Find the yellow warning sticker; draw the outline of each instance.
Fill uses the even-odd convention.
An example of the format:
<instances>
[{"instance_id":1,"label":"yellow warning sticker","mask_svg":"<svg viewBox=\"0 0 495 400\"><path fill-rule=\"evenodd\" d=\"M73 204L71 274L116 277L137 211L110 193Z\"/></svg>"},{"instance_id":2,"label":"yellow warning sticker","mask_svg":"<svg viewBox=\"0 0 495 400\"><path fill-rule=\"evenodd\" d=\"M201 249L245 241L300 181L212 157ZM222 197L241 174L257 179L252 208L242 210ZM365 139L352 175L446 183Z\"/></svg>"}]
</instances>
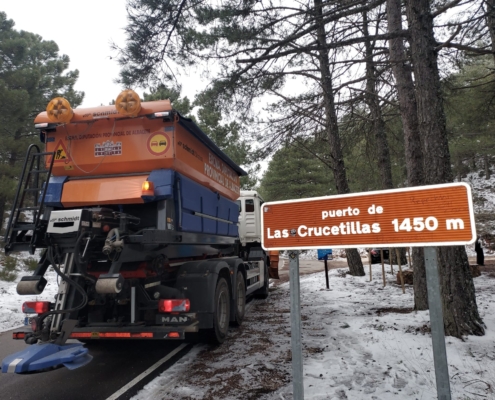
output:
<instances>
[{"instance_id":1,"label":"yellow warning sticker","mask_svg":"<svg viewBox=\"0 0 495 400\"><path fill-rule=\"evenodd\" d=\"M70 160L66 147L62 140L60 140L57 145L55 149L55 155L54 162L66 162Z\"/></svg>"}]
</instances>

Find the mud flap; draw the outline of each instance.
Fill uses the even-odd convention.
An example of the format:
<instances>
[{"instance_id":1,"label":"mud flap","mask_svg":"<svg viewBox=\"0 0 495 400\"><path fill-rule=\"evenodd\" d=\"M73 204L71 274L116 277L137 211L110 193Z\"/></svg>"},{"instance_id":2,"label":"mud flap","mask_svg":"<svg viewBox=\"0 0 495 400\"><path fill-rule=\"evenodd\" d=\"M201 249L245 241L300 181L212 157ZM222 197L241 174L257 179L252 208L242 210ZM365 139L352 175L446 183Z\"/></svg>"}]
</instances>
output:
<instances>
[{"instance_id":1,"label":"mud flap","mask_svg":"<svg viewBox=\"0 0 495 400\"><path fill-rule=\"evenodd\" d=\"M279 251L270 251L268 252L270 261L269 270L269 277L273 279L280 279L279 276L279 262L280 260L279 255Z\"/></svg>"},{"instance_id":2,"label":"mud flap","mask_svg":"<svg viewBox=\"0 0 495 400\"><path fill-rule=\"evenodd\" d=\"M87 353L89 351L80 344L59 345L50 343L32 345L23 350L6 357L2 360L2 373L15 373L19 374L33 372L40 372L57 366L62 365L71 370L81 367L89 363L93 357Z\"/></svg>"}]
</instances>

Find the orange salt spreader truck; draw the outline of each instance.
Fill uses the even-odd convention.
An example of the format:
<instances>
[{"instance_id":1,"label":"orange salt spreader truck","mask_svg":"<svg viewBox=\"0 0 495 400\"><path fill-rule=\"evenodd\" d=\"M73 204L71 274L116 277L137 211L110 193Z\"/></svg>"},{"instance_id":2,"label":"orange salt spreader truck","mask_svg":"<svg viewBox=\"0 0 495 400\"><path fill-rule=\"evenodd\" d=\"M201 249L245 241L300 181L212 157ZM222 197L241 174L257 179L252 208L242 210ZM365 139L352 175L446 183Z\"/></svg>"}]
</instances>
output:
<instances>
[{"instance_id":1,"label":"orange salt spreader truck","mask_svg":"<svg viewBox=\"0 0 495 400\"><path fill-rule=\"evenodd\" d=\"M133 90L125 90L117 97L115 105L73 110L64 98L56 98L34 120L45 148L42 153L36 144L29 147L5 236L5 252L43 250L34 275L21 277L16 290L21 295L40 295L46 284L45 273L50 265L61 279L54 302L31 300L23 304L23 312L31 315L26 326L12 333L15 339L23 339L31 346L2 360L2 372L26 373L48 369L61 365L73 369L87 364L92 358L83 344L66 344L67 339L74 338L84 342L111 339L184 339L187 332L196 332L214 342L223 343L230 325L240 325L243 321L247 296L268 297L269 275L278 279L278 253L266 254L261 247L260 217L262 200L255 191L240 192L240 176L247 174L223 153L192 120L185 118L173 109L169 101L142 102Z\"/></svg>"}]
</instances>

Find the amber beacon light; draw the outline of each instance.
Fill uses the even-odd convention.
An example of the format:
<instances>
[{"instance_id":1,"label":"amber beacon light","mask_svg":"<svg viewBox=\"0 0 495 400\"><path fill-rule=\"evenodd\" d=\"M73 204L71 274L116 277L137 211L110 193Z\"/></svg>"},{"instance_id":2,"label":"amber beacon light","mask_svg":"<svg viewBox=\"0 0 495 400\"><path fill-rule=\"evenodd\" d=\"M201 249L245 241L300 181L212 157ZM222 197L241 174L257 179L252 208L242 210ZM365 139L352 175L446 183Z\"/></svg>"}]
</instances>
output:
<instances>
[{"instance_id":1,"label":"amber beacon light","mask_svg":"<svg viewBox=\"0 0 495 400\"><path fill-rule=\"evenodd\" d=\"M153 182L148 181L144 181L142 185L142 195L145 196L153 196L154 194L154 187Z\"/></svg>"},{"instance_id":2,"label":"amber beacon light","mask_svg":"<svg viewBox=\"0 0 495 400\"><path fill-rule=\"evenodd\" d=\"M69 123L73 116L73 111L71 107L69 102L64 98L60 97L56 97L49 102L46 109L47 114L48 118L51 122L58 123Z\"/></svg>"},{"instance_id":3,"label":"amber beacon light","mask_svg":"<svg viewBox=\"0 0 495 400\"><path fill-rule=\"evenodd\" d=\"M141 109L141 101L137 93L130 89L126 89L119 94L116 100L115 105L118 112L123 115L130 117L136 117Z\"/></svg>"}]
</instances>

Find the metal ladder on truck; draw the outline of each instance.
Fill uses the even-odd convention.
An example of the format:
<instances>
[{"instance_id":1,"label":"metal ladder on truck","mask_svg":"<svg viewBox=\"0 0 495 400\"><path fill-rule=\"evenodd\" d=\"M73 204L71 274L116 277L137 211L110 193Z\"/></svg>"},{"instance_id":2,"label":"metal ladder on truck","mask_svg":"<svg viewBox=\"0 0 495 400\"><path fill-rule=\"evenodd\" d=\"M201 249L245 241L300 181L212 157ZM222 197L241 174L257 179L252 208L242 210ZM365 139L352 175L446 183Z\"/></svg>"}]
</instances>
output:
<instances>
[{"instance_id":1,"label":"metal ladder on truck","mask_svg":"<svg viewBox=\"0 0 495 400\"><path fill-rule=\"evenodd\" d=\"M4 239L6 255L14 251L28 251L33 255L36 248L39 233L44 209L44 203L46 194L55 156L55 152L41 152L37 145L31 144L27 151L21 176L19 182L6 229ZM32 212L32 222L20 221L23 212ZM44 160L45 156L51 156L48 169L47 170Z\"/></svg>"}]
</instances>

